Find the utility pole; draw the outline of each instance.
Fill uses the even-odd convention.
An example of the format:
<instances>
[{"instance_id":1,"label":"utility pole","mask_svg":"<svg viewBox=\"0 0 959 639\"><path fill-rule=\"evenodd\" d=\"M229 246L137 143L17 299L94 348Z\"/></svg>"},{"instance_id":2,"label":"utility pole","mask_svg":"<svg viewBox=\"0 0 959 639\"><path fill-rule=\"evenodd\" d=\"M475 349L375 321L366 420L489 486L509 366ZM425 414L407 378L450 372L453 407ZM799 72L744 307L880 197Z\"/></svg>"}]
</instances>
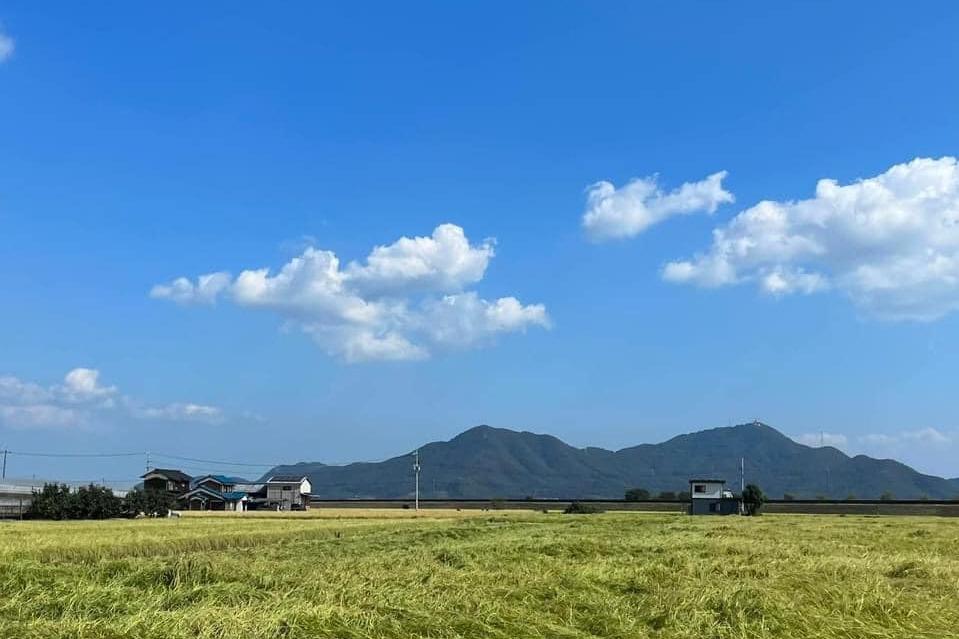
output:
<instances>
[{"instance_id":1,"label":"utility pole","mask_svg":"<svg viewBox=\"0 0 959 639\"><path fill-rule=\"evenodd\" d=\"M2 473L0 473L0 478L5 478L6 474L7 452L8 452L5 447L3 451L2 466Z\"/></svg>"},{"instance_id":2,"label":"utility pole","mask_svg":"<svg viewBox=\"0 0 959 639\"><path fill-rule=\"evenodd\" d=\"M149 473L151 469L151 464L150 453L148 450L146 453L146 473Z\"/></svg>"},{"instance_id":3,"label":"utility pole","mask_svg":"<svg viewBox=\"0 0 959 639\"><path fill-rule=\"evenodd\" d=\"M745 514L745 510L744 495L745 491L744 478L744 457L741 457L741 463L740 467L741 475L741 490L738 504L739 506L739 514L741 515Z\"/></svg>"},{"instance_id":4,"label":"utility pole","mask_svg":"<svg viewBox=\"0 0 959 639\"><path fill-rule=\"evenodd\" d=\"M415 510L418 511L419 509L419 483L420 465L418 455L418 449L413 452L414 457L413 468L415 479Z\"/></svg>"}]
</instances>

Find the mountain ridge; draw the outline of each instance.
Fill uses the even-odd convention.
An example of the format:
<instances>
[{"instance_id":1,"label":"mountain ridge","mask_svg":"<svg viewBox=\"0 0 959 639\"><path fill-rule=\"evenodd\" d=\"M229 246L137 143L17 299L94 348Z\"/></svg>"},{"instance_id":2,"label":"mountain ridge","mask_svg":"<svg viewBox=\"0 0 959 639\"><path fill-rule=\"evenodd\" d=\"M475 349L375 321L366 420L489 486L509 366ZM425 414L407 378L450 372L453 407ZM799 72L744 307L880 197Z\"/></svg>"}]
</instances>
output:
<instances>
[{"instance_id":1,"label":"mountain ridge","mask_svg":"<svg viewBox=\"0 0 959 639\"><path fill-rule=\"evenodd\" d=\"M788 493L796 497L876 498L887 492L898 498L952 498L959 494L959 481L923 474L897 461L858 455L851 457L831 446L814 448L799 443L766 424L755 422L678 435L658 444L641 444L614 450L591 446L576 448L551 435L482 425L469 428L448 440L430 442L420 447L420 496L426 498L621 498L627 488L642 487L653 493L686 490L688 478L698 475L717 475L738 488L740 458L746 458L746 481L759 484L770 496L778 498ZM356 462L343 466L331 466L312 461L274 467L268 474L302 473L310 477L314 494L322 498L405 498L413 495L412 462L409 453L378 462Z\"/></svg>"}]
</instances>

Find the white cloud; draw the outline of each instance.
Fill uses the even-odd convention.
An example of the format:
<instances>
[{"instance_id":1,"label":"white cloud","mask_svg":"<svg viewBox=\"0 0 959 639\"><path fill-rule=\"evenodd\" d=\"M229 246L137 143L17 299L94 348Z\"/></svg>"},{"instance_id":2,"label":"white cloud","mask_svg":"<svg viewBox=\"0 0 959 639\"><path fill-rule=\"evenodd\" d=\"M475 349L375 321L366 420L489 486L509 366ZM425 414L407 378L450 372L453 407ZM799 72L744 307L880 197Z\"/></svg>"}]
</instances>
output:
<instances>
[{"instance_id":1,"label":"white cloud","mask_svg":"<svg viewBox=\"0 0 959 639\"><path fill-rule=\"evenodd\" d=\"M845 449L848 444L848 439L846 435L835 433L824 433L806 433L799 435L793 437L794 441L811 447L830 446L841 449Z\"/></svg>"},{"instance_id":2,"label":"white cloud","mask_svg":"<svg viewBox=\"0 0 959 639\"><path fill-rule=\"evenodd\" d=\"M431 237L401 238L392 245L375 247L367 258L365 265L351 263L346 271L352 284L365 292L393 292L406 289L444 292L461 290L466 286L482 280L490 260L494 255L494 242L489 238L479 245L471 246L462 228L452 224L442 224L435 229Z\"/></svg>"},{"instance_id":3,"label":"white cloud","mask_svg":"<svg viewBox=\"0 0 959 639\"><path fill-rule=\"evenodd\" d=\"M918 429L858 434L824 433L822 440L823 445L836 447L851 455L864 454L874 458L898 460L920 471L944 477L959 477L959 430L947 430L927 427ZM814 447L820 447L820 433L814 432L791 437L799 443Z\"/></svg>"},{"instance_id":4,"label":"white cloud","mask_svg":"<svg viewBox=\"0 0 959 639\"><path fill-rule=\"evenodd\" d=\"M880 458L891 458L899 460L921 471L945 477L959 477L959 430L949 430L928 427L925 428L884 433L872 433L858 436L854 443L857 452Z\"/></svg>"},{"instance_id":5,"label":"white cloud","mask_svg":"<svg viewBox=\"0 0 959 639\"><path fill-rule=\"evenodd\" d=\"M211 303L222 295L240 306L272 310L307 334L328 353L350 362L369 360L412 360L428 358L436 348L463 348L485 343L499 333L524 331L529 326L549 327L549 319L542 304L524 305L512 296L487 301L466 288L481 281L495 252L493 240L471 245L462 228L452 224L441 224L427 237L401 238L390 245L374 247L364 262L351 262L344 268L335 253L310 246L275 272L268 268L244 270L232 281L224 272L199 277L195 283L182 277L169 284L155 286L150 295L180 303Z\"/></svg>"},{"instance_id":6,"label":"white cloud","mask_svg":"<svg viewBox=\"0 0 959 639\"><path fill-rule=\"evenodd\" d=\"M128 396L120 394L116 386L105 386L100 383L98 369L76 368L66 374L62 383L46 387L11 376L0 376L0 425L13 428L82 427L131 419L158 421L192 421L215 422L222 420L222 411L215 407L191 403L175 403L163 406L150 406Z\"/></svg>"},{"instance_id":7,"label":"white cloud","mask_svg":"<svg viewBox=\"0 0 959 639\"><path fill-rule=\"evenodd\" d=\"M178 421L189 420L194 420L215 422L221 420L223 416L222 410L216 407L191 403L175 403L156 407L145 407L130 405L130 413L141 419Z\"/></svg>"},{"instance_id":8,"label":"white cloud","mask_svg":"<svg viewBox=\"0 0 959 639\"><path fill-rule=\"evenodd\" d=\"M15 41L1 30L0 31L0 64L12 56L15 49Z\"/></svg>"},{"instance_id":9,"label":"white cloud","mask_svg":"<svg viewBox=\"0 0 959 639\"><path fill-rule=\"evenodd\" d=\"M549 326L550 322L544 306L540 304L523 306L515 297L501 298L493 302L482 299L473 291L460 294L448 295L438 300L433 300L426 304L423 312L424 330L436 343L454 346L468 346L481 342L498 333L524 330L528 326Z\"/></svg>"},{"instance_id":10,"label":"white cloud","mask_svg":"<svg viewBox=\"0 0 959 639\"><path fill-rule=\"evenodd\" d=\"M216 298L224 289L230 285L231 279L230 274L223 272L219 272L200 276L195 284L186 278L181 277L166 285L155 285L150 292L151 297L170 300L182 305L193 304L213 304Z\"/></svg>"},{"instance_id":11,"label":"white cloud","mask_svg":"<svg viewBox=\"0 0 959 639\"><path fill-rule=\"evenodd\" d=\"M686 183L667 194L658 187L656 176L634 179L618 189L609 181L601 181L590 186L587 191L587 206L581 222L589 236L596 241L632 237L641 233L651 226L676 215L704 212L711 214L722 204L734 202L734 196L722 188L722 181L727 175L726 170L712 174L700 182Z\"/></svg>"},{"instance_id":12,"label":"white cloud","mask_svg":"<svg viewBox=\"0 0 959 639\"><path fill-rule=\"evenodd\" d=\"M99 370L84 368L75 368L66 374L62 388L67 397L80 400L94 399L114 395L117 391L115 386L105 387L99 384Z\"/></svg>"},{"instance_id":13,"label":"white cloud","mask_svg":"<svg viewBox=\"0 0 959 639\"><path fill-rule=\"evenodd\" d=\"M79 425L83 419L79 410L48 404L28 404L26 405L0 405L0 424L7 426L24 428L47 427L67 427Z\"/></svg>"},{"instance_id":14,"label":"white cloud","mask_svg":"<svg viewBox=\"0 0 959 639\"><path fill-rule=\"evenodd\" d=\"M928 427L923 429L902 431L893 434L881 433L868 434L858 437L861 443L870 445L887 446L896 446L911 443L916 443L932 445L949 445L955 442L956 438L953 434Z\"/></svg>"},{"instance_id":15,"label":"white cloud","mask_svg":"<svg viewBox=\"0 0 959 639\"><path fill-rule=\"evenodd\" d=\"M932 320L959 308L959 164L954 157L922 158L894 166L877 176L846 185L830 179L819 180L814 198L797 201L763 201L744 211L714 232L711 249L693 258L667 264L662 274L666 280L712 287L754 282L763 292L774 295L809 294L828 289L839 290L869 314L887 319Z\"/></svg>"}]
</instances>

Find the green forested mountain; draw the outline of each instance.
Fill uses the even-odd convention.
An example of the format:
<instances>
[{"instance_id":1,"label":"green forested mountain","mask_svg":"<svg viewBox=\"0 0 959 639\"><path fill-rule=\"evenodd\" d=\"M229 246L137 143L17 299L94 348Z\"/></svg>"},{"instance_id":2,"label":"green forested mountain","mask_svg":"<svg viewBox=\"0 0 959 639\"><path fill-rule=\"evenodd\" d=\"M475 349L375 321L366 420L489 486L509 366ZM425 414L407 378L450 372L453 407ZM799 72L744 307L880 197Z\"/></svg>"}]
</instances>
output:
<instances>
[{"instance_id":1,"label":"green forested mountain","mask_svg":"<svg viewBox=\"0 0 959 639\"><path fill-rule=\"evenodd\" d=\"M739 488L740 458L745 458L746 482L759 484L771 497L778 498L788 493L798 498L818 496L876 498L887 491L897 498L951 498L959 494L959 482L922 474L899 462L860 456L851 457L832 447L812 448L798 443L765 424L755 423L707 430L678 436L660 444L645 444L616 451L599 448L575 448L552 436L485 426L473 427L448 441L428 443L419 449L422 468L420 480L422 498L522 498L528 496L566 498L621 498L628 487L641 487L653 492L686 490L688 478L702 476L725 478L732 488ZM310 477L315 495L324 498L403 498L412 495L412 457L408 454L377 463L355 463L340 467L307 462L277 467L267 474L305 473Z\"/></svg>"}]
</instances>

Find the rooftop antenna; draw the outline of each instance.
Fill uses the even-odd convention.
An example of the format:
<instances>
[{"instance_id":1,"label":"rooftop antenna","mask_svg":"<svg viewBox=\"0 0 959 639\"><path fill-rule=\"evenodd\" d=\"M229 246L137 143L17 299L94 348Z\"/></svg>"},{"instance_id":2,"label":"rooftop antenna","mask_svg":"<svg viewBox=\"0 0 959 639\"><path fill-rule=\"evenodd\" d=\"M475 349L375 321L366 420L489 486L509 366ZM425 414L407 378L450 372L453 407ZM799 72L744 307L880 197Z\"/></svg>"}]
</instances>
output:
<instances>
[{"instance_id":1,"label":"rooftop antenna","mask_svg":"<svg viewBox=\"0 0 959 639\"><path fill-rule=\"evenodd\" d=\"M413 452L414 457L413 468L415 479L415 510L418 511L419 509L419 476L421 467L419 462L418 453L418 449Z\"/></svg>"}]
</instances>

